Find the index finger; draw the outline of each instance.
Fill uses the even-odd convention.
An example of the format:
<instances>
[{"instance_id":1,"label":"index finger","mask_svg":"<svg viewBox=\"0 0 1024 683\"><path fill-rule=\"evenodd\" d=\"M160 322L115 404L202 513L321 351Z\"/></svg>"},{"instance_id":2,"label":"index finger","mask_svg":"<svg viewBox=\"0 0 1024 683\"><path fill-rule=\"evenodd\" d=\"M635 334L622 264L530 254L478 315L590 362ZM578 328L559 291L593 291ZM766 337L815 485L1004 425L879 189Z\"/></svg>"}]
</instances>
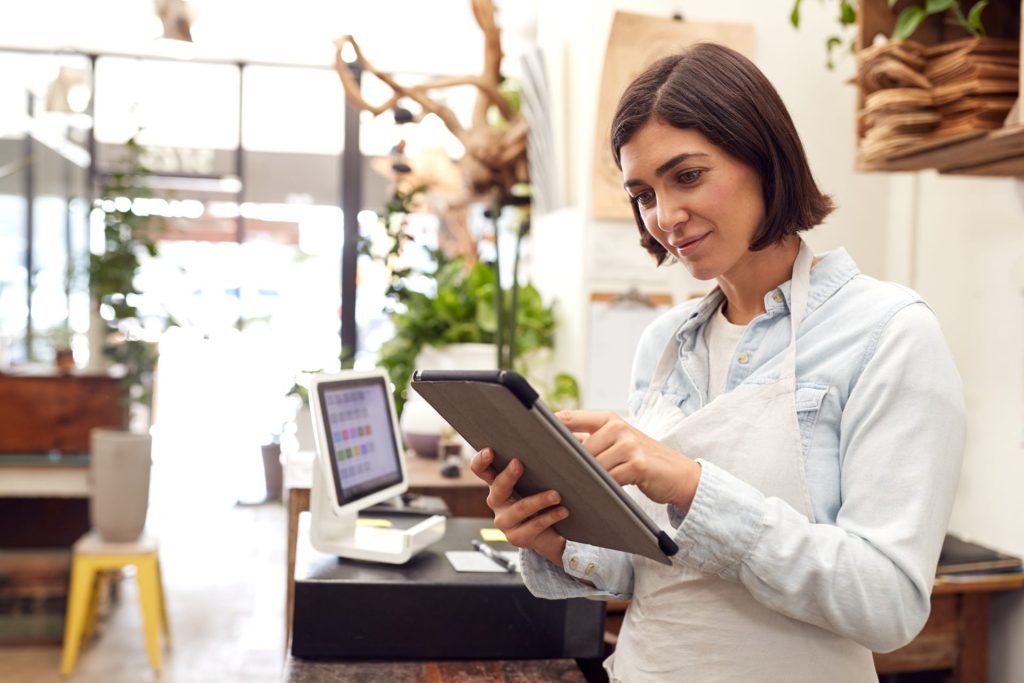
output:
<instances>
[{"instance_id":1,"label":"index finger","mask_svg":"<svg viewBox=\"0 0 1024 683\"><path fill-rule=\"evenodd\" d=\"M564 410L556 413L556 417L567 427L572 431L577 432L593 433L612 420L620 418L618 414L610 411Z\"/></svg>"}]
</instances>

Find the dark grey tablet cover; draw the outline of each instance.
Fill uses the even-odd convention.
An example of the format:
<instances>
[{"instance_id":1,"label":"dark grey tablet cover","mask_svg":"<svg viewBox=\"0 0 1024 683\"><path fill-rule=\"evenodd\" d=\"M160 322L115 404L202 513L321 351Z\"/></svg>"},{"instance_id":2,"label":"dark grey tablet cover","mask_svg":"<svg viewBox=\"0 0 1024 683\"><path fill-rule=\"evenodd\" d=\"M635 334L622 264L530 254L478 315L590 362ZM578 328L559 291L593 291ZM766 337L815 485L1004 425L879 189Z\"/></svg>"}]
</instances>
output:
<instances>
[{"instance_id":1,"label":"dark grey tablet cover","mask_svg":"<svg viewBox=\"0 0 1024 683\"><path fill-rule=\"evenodd\" d=\"M524 473L516 487L517 494L524 496L551 489L558 491L571 516L555 525L555 529L569 540L641 555L666 564L677 549L666 533L658 528L654 523L552 414L522 377L511 371L425 371L415 372L411 386L429 403L478 451L489 446L496 452L496 468L501 470L513 456L524 464Z\"/></svg>"}]
</instances>

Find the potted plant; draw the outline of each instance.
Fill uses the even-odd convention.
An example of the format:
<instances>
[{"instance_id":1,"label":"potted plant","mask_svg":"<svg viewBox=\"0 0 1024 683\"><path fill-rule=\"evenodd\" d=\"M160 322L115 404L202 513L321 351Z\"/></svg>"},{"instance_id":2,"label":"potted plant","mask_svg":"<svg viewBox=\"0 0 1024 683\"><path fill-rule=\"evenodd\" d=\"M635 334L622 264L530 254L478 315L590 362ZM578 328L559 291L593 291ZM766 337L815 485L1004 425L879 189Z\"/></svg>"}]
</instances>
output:
<instances>
[{"instance_id":1,"label":"potted plant","mask_svg":"<svg viewBox=\"0 0 1024 683\"><path fill-rule=\"evenodd\" d=\"M96 429L91 434L91 459L92 493L90 511L93 525L105 539L112 541L131 541L138 537L144 528L148 501L152 441L148 429L158 352L152 329L147 329L137 305L140 293L135 281L143 257L157 255L156 238L164 228L163 219L140 210L138 200L152 195L144 180L148 172L141 160L143 150L134 137L125 144L126 159L122 168L111 175L96 203L103 213L104 229L104 250L90 255L88 273L93 309L92 324L103 326L102 335L90 334L91 338L104 340L101 352L109 363L111 371L120 376L122 390L121 429ZM165 316L160 322L161 332L168 320Z\"/></svg>"},{"instance_id":2,"label":"potted plant","mask_svg":"<svg viewBox=\"0 0 1024 683\"><path fill-rule=\"evenodd\" d=\"M455 259L438 268L436 276L436 291L430 295L416 292L408 297L405 312L394 314L395 336L381 348L380 364L387 369L394 385L397 403L402 406L401 422L404 434L411 448L422 456L431 457L436 454L443 423L430 406L414 393L408 392L408 385L412 372L418 368L443 369L480 369L495 367L498 317L495 303L496 279L494 268L481 261L467 270L461 259ZM536 366L543 364L541 353L554 345L555 319L551 306L545 306L538 291L530 284L517 287L518 304L515 316L515 342L519 359L514 368L540 386L544 379ZM564 373L555 376L553 385L542 386L549 401L559 403L578 400L578 388L574 379ZM512 292L503 292L507 320Z\"/></svg>"},{"instance_id":3,"label":"potted plant","mask_svg":"<svg viewBox=\"0 0 1024 683\"><path fill-rule=\"evenodd\" d=\"M405 221L419 195L427 189L422 185L407 185L399 180L381 219L377 243L383 238L386 248L374 254L370 239L364 238L359 250L385 264L391 274L388 289L395 334L380 350L379 364L387 370L394 386L395 405L400 413L403 433L411 448L424 457L434 457L444 422L429 405L407 390L414 369L477 369L507 367L530 377L553 404L569 406L579 399L576 379L564 373L548 379L541 370L543 352L553 347L556 322L553 307L545 305L536 287L514 281L510 287L500 288L495 264L479 260L471 263L465 256L450 256L440 249L429 249L432 270L404 267L400 258L403 250L415 241L405 228ZM412 283L428 281L432 286L416 290ZM407 167L398 167L399 175L408 173Z\"/></svg>"}]
</instances>

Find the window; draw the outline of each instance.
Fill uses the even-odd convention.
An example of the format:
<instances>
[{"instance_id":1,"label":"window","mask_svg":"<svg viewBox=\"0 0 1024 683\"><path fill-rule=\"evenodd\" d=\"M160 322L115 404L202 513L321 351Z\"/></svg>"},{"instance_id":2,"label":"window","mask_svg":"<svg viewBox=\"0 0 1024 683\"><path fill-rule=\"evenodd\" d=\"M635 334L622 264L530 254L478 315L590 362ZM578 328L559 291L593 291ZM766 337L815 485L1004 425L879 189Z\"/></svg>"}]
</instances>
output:
<instances>
[{"instance_id":1,"label":"window","mask_svg":"<svg viewBox=\"0 0 1024 683\"><path fill-rule=\"evenodd\" d=\"M192 149L232 150L236 148L239 134L239 75L237 66L228 64L186 63L163 60L103 57L96 61L95 135L98 142L120 144L142 129L138 141L148 147L166 147Z\"/></svg>"}]
</instances>

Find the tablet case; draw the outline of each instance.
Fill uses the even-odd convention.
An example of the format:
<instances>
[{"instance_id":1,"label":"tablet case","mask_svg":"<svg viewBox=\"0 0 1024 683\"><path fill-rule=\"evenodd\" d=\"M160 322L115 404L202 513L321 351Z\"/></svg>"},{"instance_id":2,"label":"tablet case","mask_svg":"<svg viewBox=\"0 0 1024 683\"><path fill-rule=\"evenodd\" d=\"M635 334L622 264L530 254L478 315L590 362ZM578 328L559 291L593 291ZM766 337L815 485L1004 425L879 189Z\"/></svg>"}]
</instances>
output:
<instances>
[{"instance_id":1,"label":"tablet case","mask_svg":"<svg viewBox=\"0 0 1024 683\"><path fill-rule=\"evenodd\" d=\"M670 563L667 557L678 551L675 543L654 523L552 414L526 380L512 371L423 371L415 372L411 385L458 432L477 450L489 447L495 450L495 468L501 470L514 456L524 464L524 472L515 490L521 497L552 489L559 492L570 516L554 525L555 530L569 540L641 555L666 564Z\"/></svg>"}]
</instances>

